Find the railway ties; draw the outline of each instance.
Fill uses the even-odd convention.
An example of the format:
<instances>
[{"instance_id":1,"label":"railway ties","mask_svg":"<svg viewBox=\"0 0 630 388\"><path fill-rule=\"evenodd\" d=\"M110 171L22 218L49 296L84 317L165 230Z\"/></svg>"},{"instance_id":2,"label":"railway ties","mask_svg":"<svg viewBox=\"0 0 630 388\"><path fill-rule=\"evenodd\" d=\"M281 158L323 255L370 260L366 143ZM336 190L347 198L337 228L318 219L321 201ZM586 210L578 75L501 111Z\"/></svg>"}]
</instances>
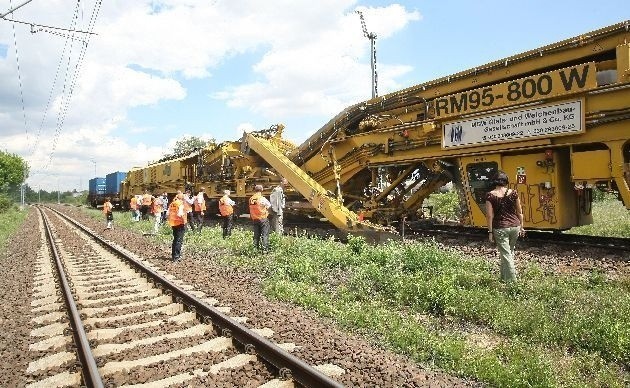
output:
<instances>
[{"instance_id":1,"label":"railway ties","mask_svg":"<svg viewBox=\"0 0 630 388\"><path fill-rule=\"evenodd\" d=\"M267 338L274 334L268 329L248 330L238 323L247 320L242 317L229 318L230 307L213 307L219 302L185 284L178 284L177 280L153 266L133 260L130 264L120 258L116 248L105 248L84 231L76 231L76 225L47 211L43 226L50 227L50 231L41 230L42 238L49 233L54 245L42 245L38 259L32 307L36 329L32 330L30 351L36 352L38 359L30 364L27 371L32 387L79 386L169 386L173 384L255 386L294 386L292 379L305 386L341 386L324 374L289 355L295 344L272 344ZM67 286L62 283L51 258L58 256ZM73 291L69 302L63 303L63 288ZM74 309L79 320L78 324L67 311ZM81 335L87 345L85 349L81 344ZM94 365L93 371L89 371L90 364ZM53 227L49 225L54 218Z\"/></svg>"}]
</instances>

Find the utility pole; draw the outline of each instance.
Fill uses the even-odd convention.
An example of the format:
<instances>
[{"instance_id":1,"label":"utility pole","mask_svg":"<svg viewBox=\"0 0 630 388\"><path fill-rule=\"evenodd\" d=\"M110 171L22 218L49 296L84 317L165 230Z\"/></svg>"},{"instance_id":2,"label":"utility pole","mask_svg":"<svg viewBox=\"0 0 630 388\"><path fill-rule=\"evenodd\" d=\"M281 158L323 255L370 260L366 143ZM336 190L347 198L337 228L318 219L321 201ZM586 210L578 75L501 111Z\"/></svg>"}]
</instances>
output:
<instances>
[{"instance_id":1,"label":"utility pole","mask_svg":"<svg viewBox=\"0 0 630 388\"><path fill-rule=\"evenodd\" d=\"M363 13L359 10L354 11L359 15L364 37L365 36L370 40L371 48L371 60L372 82L372 98L378 97L377 84L376 58L375 42L377 35L372 32L368 32L366 24L364 18Z\"/></svg>"},{"instance_id":2,"label":"utility pole","mask_svg":"<svg viewBox=\"0 0 630 388\"><path fill-rule=\"evenodd\" d=\"M90 160L94 165L94 176L96 179L97 175L97 170L96 163L94 159L90 159Z\"/></svg>"}]
</instances>

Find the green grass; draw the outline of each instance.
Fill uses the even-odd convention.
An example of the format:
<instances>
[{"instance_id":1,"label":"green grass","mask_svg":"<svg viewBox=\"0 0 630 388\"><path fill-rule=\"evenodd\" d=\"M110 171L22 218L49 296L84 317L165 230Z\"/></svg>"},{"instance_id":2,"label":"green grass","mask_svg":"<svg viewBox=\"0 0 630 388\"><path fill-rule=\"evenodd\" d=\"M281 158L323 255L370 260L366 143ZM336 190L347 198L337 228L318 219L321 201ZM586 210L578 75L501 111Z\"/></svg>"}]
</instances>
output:
<instances>
[{"instance_id":1,"label":"green grass","mask_svg":"<svg viewBox=\"0 0 630 388\"><path fill-rule=\"evenodd\" d=\"M301 305L333 319L348 330L360 332L394 350L407 355L425 365L438 367L450 373L473 378L498 387L622 387L630 385L630 280L625 275L613 281L597 271L580 276L550 274L534 263L520 269L519 283L508 286L499 281L498 268L483 259L446 252L432 242L417 243L399 242L371 246L360 238L352 238L346 246L331 240L308 239L297 235L280 237L271 234L271 254L264 256L253 250L251 232L236 228L231 238L222 240L220 227L212 227L199 234L186 234L185 250L223 249L230 253L216 258L224 265L239 267L258 273L263 280L264 290L269 296ZM140 232L150 229L152 222L132 223L127 213L115 215L117 224ZM166 226L155 238L170 243L170 229Z\"/></svg>"},{"instance_id":2,"label":"green grass","mask_svg":"<svg viewBox=\"0 0 630 388\"><path fill-rule=\"evenodd\" d=\"M603 200L593 202L593 208L592 210L594 222L593 224L576 227L571 229L570 233L598 236L621 237L630 238L630 210L626 209L621 202L612 196L606 195Z\"/></svg>"},{"instance_id":3,"label":"green grass","mask_svg":"<svg viewBox=\"0 0 630 388\"><path fill-rule=\"evenodd\" d=\"M5 211L0 214L0 251L4 251L8 240L17 230L21 226L27 216L28 210L18 210L17 207L11 207Z\"/></svg>"}]
</instances>

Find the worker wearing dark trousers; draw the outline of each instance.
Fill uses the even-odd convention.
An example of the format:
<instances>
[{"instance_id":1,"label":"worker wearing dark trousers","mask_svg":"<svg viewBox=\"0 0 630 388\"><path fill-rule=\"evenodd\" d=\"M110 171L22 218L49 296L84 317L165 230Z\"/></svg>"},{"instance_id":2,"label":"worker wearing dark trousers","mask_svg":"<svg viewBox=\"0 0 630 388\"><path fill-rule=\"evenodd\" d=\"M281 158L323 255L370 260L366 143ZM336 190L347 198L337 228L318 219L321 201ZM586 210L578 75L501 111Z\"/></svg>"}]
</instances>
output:
<instances>
[{"instance_id":1,"label":"worker wearing dark trousers","mask_svg":"<svg viewBox=\"0 0 630 388\"><path fill-rule=\"evenodd\" d=\"M236 203L229 197L230 193L230 190L223 190L224 195L219 200L219 210L221 215L223 219L222 230L223 228L223 238L231 237L231 233L233 222L233 207Z\"/></svg>"},{"instance_id":2,"label":"worker wearing dark trousers","mask_svg":"<svg viewBox=\"0 0 630 388\"><path fill-rule=\"evenodd\" d=\"M271 206L271 203L262 195L263 185L255 185L255 193L249 200L250 217L252 220L254 233L253 238L254 244L256 248L266 253L269 249L269 234L270 226L268 218L268 210Z\"/></svg>"},{"instance_id":3,"label":"worker wearing dark trousers","mask_svg":"<svg viewBox=\"0 0 630 388\"><path fill-rule=\"evenodd\" d=\"M193 199L193 213L194 221L196 224L196 228L197 232L201 233L203 227L205 211L206 211L205 199L204 194L205 196L205 188L201 187L199 192Z\"/></svg>"},{"instance_id":4,"label":"worker wearing dark trousers","mask_svg":"<svg viewBox=\"0 0 630 388\"><path fill-rule=\"evenodd\" d=\"M181 257L181 253L187 220L183 202L184 198L183 194L179 192L176 197L169 206L168 216L169 224L172 228L173 235L172 250L172 261L175 262L179 261Z\"/></svg>"}]
</instances>

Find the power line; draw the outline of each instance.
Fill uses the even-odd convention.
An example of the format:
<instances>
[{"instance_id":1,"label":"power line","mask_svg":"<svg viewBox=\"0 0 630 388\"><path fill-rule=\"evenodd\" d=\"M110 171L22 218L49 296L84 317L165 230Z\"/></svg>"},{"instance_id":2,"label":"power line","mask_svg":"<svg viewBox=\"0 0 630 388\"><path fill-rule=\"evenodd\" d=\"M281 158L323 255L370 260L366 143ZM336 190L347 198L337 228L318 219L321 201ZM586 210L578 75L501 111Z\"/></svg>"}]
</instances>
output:
<instances>
[{"instance_id":1,"label":"power line","mask_svg":"<svg viewBox=\"0 0 630 388\"><path fill-rule=\"evenodd\" d=\"M68 55L68 59L65 70L61 95L62 102L61 103L61 108L57 116L57 121L51 149L48 160L44 168L48 168L52 161L53 156L56 150L58 140L60 136L62 128L61 123L61 118L62 116L66 98L66 89L68 81L70 69L70 65L72 57L72 52L74 45L70 45L70 50ZM79 8L80 0L77 0L71 24L72 30L76 24L78 20ZM70 40L66 39L66 43Z\"/></svg>"},{"instance_id":2,"label":"power line","mask_svg":"<svg viewBox=\"0 0 630 388\"><path fill-rule=\"evenodd\" d=\"M61 55L58 62L55 74L47 102L44 110L44 114L40 123L34 144L31 152L31 156L33 156L38 145L40 136L45 122L48 114L49 108L51 103L61 67L70 39L66 39Z\"/></svg>"},{"instance_id":3,"label":"power line","mask_svg":"<svg viewBox=\"0 0 630 388\"><path fill-rule=\"evenodd\" d=\"M33 0L28 0L26 1L20 5L13 8L12 8L3 14L0 15L0 19L4 19L6 15L13 13L16 10L24 6L32 1ZM11 7L11 3L10 1L10 5Z\"/></svg>"},{"instance_id":4,"label":"power line","mask_svg":"<svg viewBox=\"0 0 630 388\"><path fill-rule=\"evenodd\" d=\"M22 21L13 19L10 19L2 17L3 20L10 21L16 23L23 24L31 26L31 32L33 32L33 27L39 27L43 29L57 30L62 31L74 33L78 33L90 35L97 35L99 34L89 31L85 31L73 29L69 29L58 27L45 25L29 22Z\"/></svg>"},{"instance_id":5,"label":"power line","mask_svg":"<svg viewBox=\"0 0 630 388\"><path fill-rule=\"evenodd\" d=\"M20 95L22 110L24 123L24 127L26 136L27 144L29 144L29 136L27 123L25 109L24 97L22 80L21 76L21 72L19 59L18 48L16 33L15 28L15 24L12 24L13 35L14 41L16 60L17 72L18 76L18 80ZM20 6L14 9L16 9L26 4L25 3ZM11 6L11 0L10 3Z\"/></svg>"},{"instance_id":6,"label":"power line","mask_svg":"<svg viewBox=\"0 0 630 388\"><path fill-rule=\"evenodd\" d=\"M75 65L75 70L71 77L69 91L67 95L65 95L66 81L70 65L70 54L69 57L64 80L62 104L61 103L62 108L57 121L57 128L54 137L51 151L48 162L45 168L49 166L51 162L66 118L70 103L83 62L91 36L92 35L88 35L87 41L83 43L79 57ZM94 27L99 14L102 1L98 0L95 4L89 23L88 28L91 31ZM77 13L75 13L75 23L77 19ZM78 10L79 1L77 1L77 9L74 10Z\"/></svg>"}]
</instances>

